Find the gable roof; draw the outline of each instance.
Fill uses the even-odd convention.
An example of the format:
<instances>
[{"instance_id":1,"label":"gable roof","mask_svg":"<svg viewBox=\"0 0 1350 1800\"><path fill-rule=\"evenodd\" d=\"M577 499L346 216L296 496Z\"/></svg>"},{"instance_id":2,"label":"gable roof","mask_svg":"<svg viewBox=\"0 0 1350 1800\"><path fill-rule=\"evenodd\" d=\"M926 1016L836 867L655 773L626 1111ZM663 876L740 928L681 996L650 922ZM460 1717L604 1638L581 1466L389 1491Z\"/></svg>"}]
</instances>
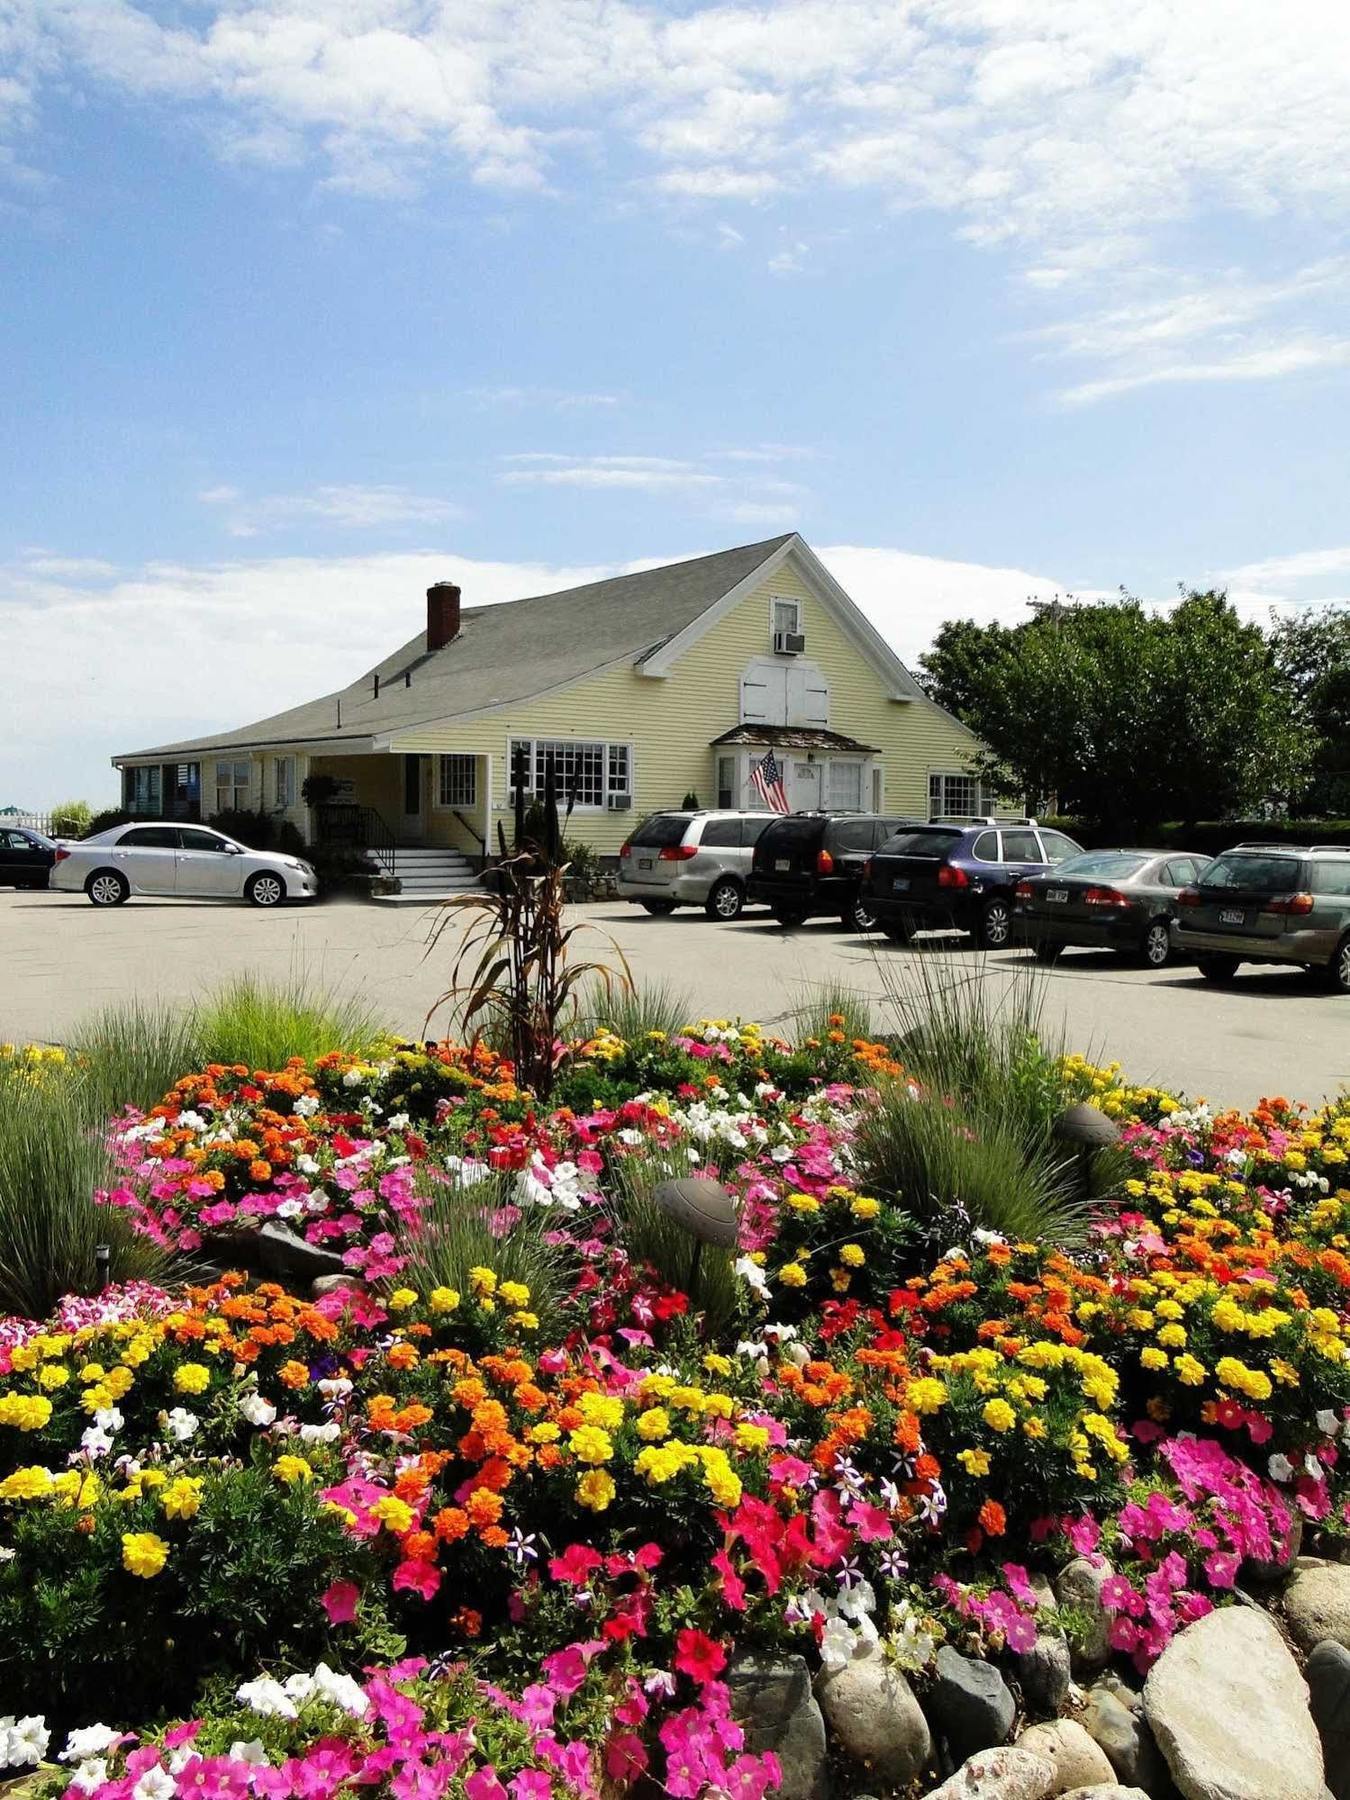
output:
<instances>
[{"instance_id":1,"label":"gable roof","mask_svg":"<svg viewBox=\"0 0 1350 1800\"><path fill-rule=\"evenodd\" d=\"M555 592L494 605L463 608L458 636L428 655L425 629L344 689L236 729L123 754L115 760L182 755L219 748L247 748L323 741L335 746L522 701L618 663L639 661L677 636L797 538L793 532L769 540Z\"/></svg>"}]
</instances>

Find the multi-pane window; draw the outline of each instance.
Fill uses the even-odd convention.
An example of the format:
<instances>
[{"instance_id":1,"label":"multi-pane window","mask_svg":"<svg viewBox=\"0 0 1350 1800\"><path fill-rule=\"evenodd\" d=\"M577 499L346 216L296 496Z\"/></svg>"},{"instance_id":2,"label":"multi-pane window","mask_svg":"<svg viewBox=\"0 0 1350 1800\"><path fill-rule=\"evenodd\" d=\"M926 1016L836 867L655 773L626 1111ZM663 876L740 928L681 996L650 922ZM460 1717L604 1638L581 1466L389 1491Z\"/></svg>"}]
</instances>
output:
<instances>
[{"instance_id":1,"label":"multi-pane window","mask_svg":"<svg viewBox=\"0 0 1350 1800\"><path fill-rule=\"evenodd\" d=\"M831 760L828 769L828 805L831 810L862 810L862 764L858 761Z\"/></svg>"},{"instance_id":2,"label":"multi-pane window","mask_svg":"<svg viewBox=\"0 0 1350 1800\"><path fill-rule=\"evenodd\" d=\"M124 771L125 804L128 811L138 815L157 814L162 810L162 771L159 764L130 767Z\"/></svg>"},{"instance_id":3,"label":"multi-pane window","mask_svg":"<svg viewBox=\"0 0 1350 1800\"><path fill-rule=\"evenodd\" d=\"M775 636L782 633L798 633L800 629L800 603L796 600L775 597L772 604L773 616L773 629Z\"/></svg>"},{"instance_id":4,"label":"multi-pane window","mask_svg":"<svg viewBox=\"0 0 1350 1800\"><path fill-rule=\"evenodd\" d=\"M609 796L631 796L632 786L631 752L628 743L577 740L512 740L508 781L513 789L518 768L523 764L527 793L543 795L548 767L551 759L559 798L563 803L574 796L577 808L603 809Z\"/></svg>"},{"instance_id":5,"label":"multi-pane window","mask_svg":"<svg viewBox=\"0 0 1350 1800\"><path fill-rule=\"evenodd\" d=\"M929 776L929 817L972 818L982 816L983 810L981 785L978 778L970 774L951 772L931 772Z\"/></svg>"},{"instance_id":6,"label":"multi-pane window","mask_svg":"<svg viewBox=\"0 0 1350 1800\"><path fill-rule=\"evenodd\" d=\"M439 806L449 809L470 808L476 806L476 757L466 754L439 755L437 796Z\"/></svg>"},{"instance_id":7,"label":"multi-pane window","mask_svg":"<svg viewBox=\"0 0 1350 1800\"><path fill-rule=\"evenodd\" d=\"M246 810L249 806L250 792L250 763L247 758L218 760L215 765L216 811Z\"/></svg>"},{"instance_id":8,"label":"multi-pane window","mask_svg":"<svg viewBox=\"0 0 1350 1800\"><path fill-rule=\"evenodd\" d=\"M291 807L295 800L295 760L292 755L273 758L274 805L277 810L284 810Z\"/></svg>"}]
</instances>

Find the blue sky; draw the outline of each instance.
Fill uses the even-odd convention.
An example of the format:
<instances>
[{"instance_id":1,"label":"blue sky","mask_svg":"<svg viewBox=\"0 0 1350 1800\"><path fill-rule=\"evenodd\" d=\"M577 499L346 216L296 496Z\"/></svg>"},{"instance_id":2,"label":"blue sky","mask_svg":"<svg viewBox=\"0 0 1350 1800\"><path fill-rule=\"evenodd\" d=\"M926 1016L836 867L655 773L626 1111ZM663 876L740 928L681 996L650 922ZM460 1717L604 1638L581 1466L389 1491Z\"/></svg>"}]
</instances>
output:
<instances>
[{"instance_id":1,"label":"blue sky","mask_svg":"<svg viewBox=\"0 0 1350 1800\"><path fill-rule=\"evenodd\" d=\"M1224 580L1252 613L1350 593L1346 474L1350 14L1330 0L1091 0L811 0L759 7L602 0L0 0L0 341L8 428L0 436L0 664L38 671L0 725L0 803L111 795L110 753L251 717L339 682L414 628L427 578L454 573L469 599L509 599L593 572L800 529L908 659L945 616L1016 617L1028 592L1131 590L1165 599L1180 581Z\"/></svg>"}]
</instances>

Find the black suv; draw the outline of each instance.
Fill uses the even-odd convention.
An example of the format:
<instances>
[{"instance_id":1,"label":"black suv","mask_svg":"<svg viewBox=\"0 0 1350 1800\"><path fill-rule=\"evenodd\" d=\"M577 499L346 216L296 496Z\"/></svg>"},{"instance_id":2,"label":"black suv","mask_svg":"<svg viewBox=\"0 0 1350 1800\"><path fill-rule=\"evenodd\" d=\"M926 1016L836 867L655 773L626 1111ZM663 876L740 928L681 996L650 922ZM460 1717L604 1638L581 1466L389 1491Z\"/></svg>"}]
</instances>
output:
<instances>
[{"instance_id":1,"label":"black suv","mask_svg":"<svg viewBox=\"0 0 1350 1800\"><path fill-rule=\"evenodd\" d=\"M835 915L855 930L871 930L877 921L859 897L864 865L878 846L903 827L917 822L900 817L857 814L795 813L776 820L756 840L748 889L749 900L768 905L780 924L794 927L810 916Z\"/></svg>"},{"instance_id":2,"label":"black suv","mask_svg":"<svg viewBox=\"0 0 1350 1800\"><path fill-rule=\"evenodd\" d=\"M955 927L968 932L986 949L1004 949L1012 941L1014 896L1018 881L1081 853L1081 846L1063 834L1039 827L1035 820L932 821L902 830L885 842L868 865L860 902L876 916L887 936L906 943L916 930Z\"/></svg>"},{"instance_id":3,"label":"black suv","mask_svg":"<svg viewBox=\"0 0 1350 1800\"><path fill-rule=\"evenodd\" d=\"M1179 893L1175 928L1177 946L1195 954L1200 973L1211 982L1230 982L1242 962L1295 964L1324 974L1336 991L1350 995L1350 850L1340 847L1248 843L1224 852L1209 865L1196 885Z\"/></svg>"}]
</instances>

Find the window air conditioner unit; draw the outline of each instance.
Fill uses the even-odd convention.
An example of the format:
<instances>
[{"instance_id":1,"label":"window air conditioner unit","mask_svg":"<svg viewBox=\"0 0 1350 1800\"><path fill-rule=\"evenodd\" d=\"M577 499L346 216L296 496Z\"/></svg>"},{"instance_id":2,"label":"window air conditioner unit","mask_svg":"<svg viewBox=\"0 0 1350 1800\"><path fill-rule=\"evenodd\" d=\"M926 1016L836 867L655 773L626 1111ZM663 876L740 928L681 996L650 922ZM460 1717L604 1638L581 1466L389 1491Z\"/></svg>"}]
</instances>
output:
<instances>
[{"instance_id":1,"label":"window air conditioner unit","mask_svg":"<svg viewBox=\"0 0 1350 1800\"><path fill-rule=\"evenodd\" d=\"M777 655L798 655L804 653L806 646L805 634L797 632L775 632L774 637L774 650Z\"/></svg>"},{"instance_id":2,"label":"window air conditioner unit","mask_svg":"<svg viewBox=\"0 0 1350 1800\"><path fill-rule=\"evenodd\" d=\"M632 805L632 798L630 794L612 793L607 796L607 810L619 812L630 810Z\"/></svg>"}]
</instances>

